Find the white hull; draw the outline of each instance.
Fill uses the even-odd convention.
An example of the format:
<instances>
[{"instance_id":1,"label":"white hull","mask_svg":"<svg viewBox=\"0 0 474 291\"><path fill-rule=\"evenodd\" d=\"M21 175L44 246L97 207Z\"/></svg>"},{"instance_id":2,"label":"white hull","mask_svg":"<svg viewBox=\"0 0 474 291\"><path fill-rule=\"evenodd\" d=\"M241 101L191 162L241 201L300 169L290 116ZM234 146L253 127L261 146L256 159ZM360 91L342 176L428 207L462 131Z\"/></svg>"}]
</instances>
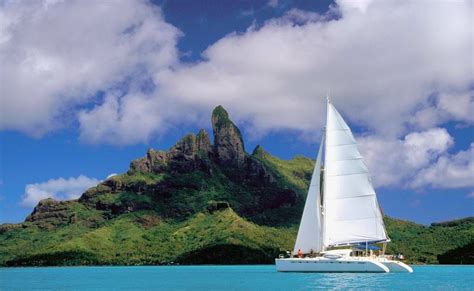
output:
<instances>
[{"instance_id":1,"label":"white hull","mask_svg":"<svg viewBox=\"0 0 474 291\"><path fill-rule=\"evenodd\" d=\"M413 271L413 269L409 266L404 263L399 261L390 260L384 259L386 260L380 260L380 262L388 268L389 268L390 272L405 272L412 273Z\"/></svg>"},{"instance_id":2,"label":"white hull","mask_svg":"<svg viewBox=\"0 0 474 291\"><path fill-rule=\"evenodd\" d=\"M380 262L369 258L344 258L332 259L321 257L317 257L315 258L290 258L276 259L275 262L277 271L282 272L340 272L383 273L390 272L389 268Z\"/></svg>"}]
</instances>

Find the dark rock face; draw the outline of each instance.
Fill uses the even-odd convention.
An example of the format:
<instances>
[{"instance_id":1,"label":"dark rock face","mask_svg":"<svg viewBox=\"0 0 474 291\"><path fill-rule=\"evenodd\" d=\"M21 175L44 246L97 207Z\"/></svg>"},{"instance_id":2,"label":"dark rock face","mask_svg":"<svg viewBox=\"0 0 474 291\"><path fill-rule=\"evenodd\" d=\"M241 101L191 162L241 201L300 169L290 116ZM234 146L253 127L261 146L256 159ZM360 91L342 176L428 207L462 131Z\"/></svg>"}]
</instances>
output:
<instances>
[{"instance_id":1,"label":"dark rock face","mask_svg":"<svg viewBox=\"0 0 474 291\"><path fill-rule=\"evenodd\" d=\"M172 147L167 151L154 151L153 149L149 149L146 157L135 160L131 162L130 168L130 172L157 173L166 172L170 170L173 172L187 172L198 169L207 170L209 166L206 160L212 155L212 147L207 132L203 129L201 129L197 136L193 134L187 134Z\"/></svg>"},{"instance_id":2,"label":"dark rock face","mask_svg":"<svg viewBox=\"0 0 474 291\"><path fill-rule=\"evenodd\" d=\"M57 201L51 198L47 198L40 201L31 214L27 217L25 221L32 222L36 224L42 228L50 229L62 224L74 223L76 219L75 214L70 212L68 207L69 201L61 202Z\"/></svg>"},{"instance_id":3,"label":"dark rock face","mask_svg":"<svg viewBox=\"0 0 474 291\"><path fill-rule=\"evenodd\" d=\"M6 224L1 224L0 227L0 234L2 234L14 229L21 227L21 224L17 224L5 223Z\"/></svg>"},{"instance_id":4,"label":"dark rock face","mask_svg":"<svg viewBox=\"0 0 474 291\"><path fill-rule=\"evenodd\" d=\"M240 131L229 118L228 114L222 106L217 106L212 113L212 124L214 136L214 151L216 160L219 164L239 167L244 164L246 157L243 140Z\"/></svg>"},{"instance_id":5,"label":"dark rock face","mask_svg":"<svg viewBox=\"0 0 474 291\"><path fill-rule=\"evenodd\" d=\"M150 148L145 157L132 161L130 167L130 171L134 172L153 173L161 173L170 170L174 172L187 172L198 169L209 170L208 160L212 158L220 165L235 167L240 169L245 163L248 155L245 153L243 140L239 130L229 118L228 114L222 106L219 106L214 109L212 116L212 124L215 144L213 146L206 131L202 128L197 135L189 134L185 136L167 151L156 151Z\"/></svg>"},{"instance_id":6,"label":"dark rock face","mask_svg":"<svg viewBox=\"0 0 474 291\"><path fill-rule=\"evenodd\" d=\"M132 161L130 167L131 171L144 172L160 172L165 169L168 161L168 157L167 152L163 151L156 151L152 149L148 149L146 157L145 157Z\"/></svg>"},{"instance_id":7,"label":"dark rock face","mask_svg":"<svg viewBox=\"0 0 474 291\"><path fill-rule=\"evenodd\" d=\"M207 133L204 129L201 129L196 137L196 141L195 142L197 149L198 153L201 153L208 156L212 153L212 146L209 137Z\"/></svg>"},{"instance_id":8,"label":"dark rock face","mask_svg":"<svg viewBox=\"0 0 474 291\"><path fill-rule=\"evenodd\" d=\"M91 209L102 211L105 219L133 211L159 209L161 216L176 218L186 217L204 208L211 213L235 206L237 213L255 219L261 215L260 222L266 223L265 217L274 215L267 212L275 209L292 207L297 204L297 193L278 183L280 176L265 162L271 155L258 145L250 156L245 153L243 141L239 130L229 118L228 114L221 105L214 109L212 116L212 124L215 142L212 146L207 132L202 128L197 135L191 133L186 135L167 151L149 149L145 157L132 161L129 172L121 178L108 179L84 192L78 201ZM39 203L26 221L49 228L62 224L74 223L77 219L71 207L65 202L60 202L47 198ZM218 192L222 200L205 205L199 199L209 199L208 194ZM159 204L168 204L164 209Z\"/></svg>"},{"instance_id":9,"label":"dark rock face","mask_svg":"<svg viewBox=\"0 0 474 291\"><path fill-rule=\"evenodd\" d=\"M174 160L187 161L194 160L197 153L196 136L193 134L188 134L180 140L168 151L167 155L170 160Z\"/></svg>"},{"instance_id":10,"label":"dark rock face","mask_svg":"<svg viewBox=\"0 0 474 291\"><path fill-rule=\"evenodd\" d=\"M224 201L209 201L207 206L206 208L209 213L213 213L217 211L222 210L228 209L230 208L230 204L228 202Z\"/></svg>"},{"instance_id":11,"label":"dark rock face","mask_svg":"<svg viewBox=\"0 0 474 291\"><path fill-rule=\"evenodd\" d=\"M259 145L257 145L253 152L251 156L247 159L246 166L247 179L259 182L257 183L265 182L270 184L276 183L277 177L258 159L264 159L268 153Z\"/></svg>"},{"instance_id":12,"label":"dark rock face","mask_svg":"<svg viewBox=\"0 0 474 291\"><path fill-rule=\"evenodd\" d=\"M122 185L113 184L111 180L107 180L103 182L94 187L89 188L86 192L83 193L79 199L80 202L84 202L88 201L97 196L103 193L113 191L113 188L111 188L111 186L115 188L117 190Z\"/></svg>"},{"instance_id":13,"label":"dark rock face","mask_svg":"<svg viewBox=\"0 0 474 291\"><path fill-rule=\"evenodd\" d=\"M145 228L148 229L155 226L159 225L161 221L161 219L159 216L153 215L144 215L146 216L142 216L138 217L136 221L140 224Z\"/></svg>"}]
</instances>

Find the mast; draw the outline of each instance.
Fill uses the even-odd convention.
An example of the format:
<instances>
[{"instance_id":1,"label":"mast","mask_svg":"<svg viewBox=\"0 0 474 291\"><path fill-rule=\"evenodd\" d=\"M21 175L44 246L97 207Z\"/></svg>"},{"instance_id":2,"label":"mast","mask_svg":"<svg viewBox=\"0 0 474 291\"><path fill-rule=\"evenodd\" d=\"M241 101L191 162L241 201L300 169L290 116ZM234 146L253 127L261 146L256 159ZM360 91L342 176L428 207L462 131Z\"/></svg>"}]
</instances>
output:
<instances>
[{"instance_id":1,"label":"mast","mask_svg":"<svg viewBox=\"0 0 474 291\"><path fill-rule=\"evenodd\" d=\"M320 188L320 194L321 198L320 199L320 204L317 206L320 208L321 218L321 226L320 230L321 244L321 251L325 251L324 236L324 231L325 227L324 222L325 221L324 216L324 209L323 205L324 201L324 184L325 186L324 177L324 169L325 165L324 161L324 157L321 157L321 161L322 165L319 168L322 185L321 183ZM323 133L323 137L321 141L321 148L323 148L325 143L325 138L326 134L324 128ZM324 148L323 151L324 153Z\"/></svg>"},{"instance_id":2,"label":"mast","mask_svg":"<svg viewBox=\"0 0 474 291\"><path fill-rule=\"evenodd\" d=\"M326 214L325 207L326 201L325 197L326 193L326 152L327 147L326 145L327 131L328 113L330 100L329 97L329 92L326 96L326 102L327 100L326 109L326 123L324 128L323 145L324 147L323 152L324 152L322 161L323 165L322 169L323 173L323 179L322 192L321 219L322 220L321 225L322 225L321 232L322 246L322 250L325 251L327 246L325 242L326 242L325 235L326 227L326 217L325 219Z\"/></svg>"}]
</instances>

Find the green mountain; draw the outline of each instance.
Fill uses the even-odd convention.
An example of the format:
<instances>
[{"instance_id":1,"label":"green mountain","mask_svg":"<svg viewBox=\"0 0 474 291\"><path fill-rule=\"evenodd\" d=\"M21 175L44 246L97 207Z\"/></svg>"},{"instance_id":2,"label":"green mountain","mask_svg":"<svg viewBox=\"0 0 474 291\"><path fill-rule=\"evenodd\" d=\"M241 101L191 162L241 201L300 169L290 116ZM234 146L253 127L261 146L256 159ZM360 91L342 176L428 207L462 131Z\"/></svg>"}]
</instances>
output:
<instances>
[{"instance_id":1,"label":"green mountain","mask_svg":"<svg viewBox=\"0 0 474 291\"><path fill-rule=\"evenodd\" d=\"M283 251L291 249L295 239L314 162L306 157L296 157L291 160L281 160L257 146L251 154L246 153L242 134L220 105L213 111L212 120L214 140L212 145L205 129L196 134L188 134L167 151L148 150L145 157L132 161L128 172L112 177L83 193L80 199L62 202L51 199L41 200L23 223L0 225L0 265L9 266L44 265L97 265L166 264L170 263L193 264L213 263L224 264L270 263ZM404 253L408 262L425 263L472 263L472 251L474 239L474 218L427 226L385 217L387 230L392 240L387 250L394 253Z\"/></svg>"}]
</instances>

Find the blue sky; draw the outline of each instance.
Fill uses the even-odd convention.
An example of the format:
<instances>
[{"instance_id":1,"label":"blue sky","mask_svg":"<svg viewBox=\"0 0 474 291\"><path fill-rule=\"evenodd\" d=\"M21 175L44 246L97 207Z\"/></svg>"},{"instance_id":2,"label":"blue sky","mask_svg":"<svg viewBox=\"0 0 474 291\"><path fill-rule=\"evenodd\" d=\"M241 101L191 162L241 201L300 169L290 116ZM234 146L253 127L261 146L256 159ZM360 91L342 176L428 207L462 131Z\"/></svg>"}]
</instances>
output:
<instances>
[{"instance_id":1,"label":"blue sky","mask_svg":"<svg viewBox=\"0 0 474 291\"><path fill-rule=\"evenodd\" d=\"M131 160L143 156L149 147L167 149L184 134L205 128L210 132L210 114L213 107L222 103L243 131L248 153L259 143L272 154L287 159L299 154L314 158L325 117L324 97L329 87L335 105L352 126L372 174L382 208L390 216L427 223L474 215L474 147L473 124L474 108L471 39L468 29L470 7L467 0L449 4L442 2L431 5L415 1L402 4L390 1L384 3L339 1L125 1L112 5L102 2L71 1L67 3L39 2L7 3L0 6L7 24L0 32L0 59L7 74L1 74L0 163L0 222L18 222L23 220L38 199L49 195L59 199L77 197L82 190L113 173L125 172ZM89 20L86 25L82 20L86 14Z\"/></svg>"}]
</instances>

